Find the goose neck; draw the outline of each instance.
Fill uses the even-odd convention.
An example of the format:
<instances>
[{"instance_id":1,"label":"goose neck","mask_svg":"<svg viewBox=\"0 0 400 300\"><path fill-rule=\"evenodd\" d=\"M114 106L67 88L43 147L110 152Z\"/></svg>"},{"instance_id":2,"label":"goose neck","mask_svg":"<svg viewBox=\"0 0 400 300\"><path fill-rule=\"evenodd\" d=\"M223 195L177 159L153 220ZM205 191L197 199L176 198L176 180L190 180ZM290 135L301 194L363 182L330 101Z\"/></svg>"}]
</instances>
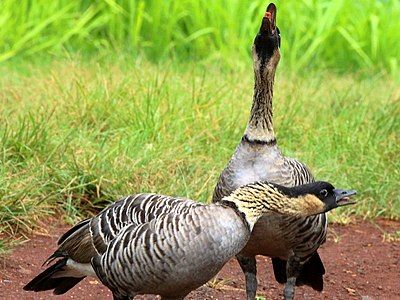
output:
<instances>
[{"instance_id":1,"label":"goose neck","mask_svg":"<svg viewBox=\"0 0 400 300\"><path fill-rule=\"evenodd\" d=\"M261 74L255 71L255 80L253 100L250 117L245 134L249 140L255 140L267 142L275 141L275 135L273 127L273 110L272 105L275 70L270 71L266 71L266 74Z\"/></svg>"},{"instance_id":2,"label":"goose neck","mask_svg":"<svg viewBox=\"0 0 400 300\"><path fill-rule=\"evenodd\" d=\"M325 212L326 209L324 203L315 196L310 194L301 195L294 197L290 197L284 194L274 186L270 184L258 182L235 190L232 194L224 198L224 201L233 203L239 213L243 215L251 230L260 217L273 213L275 213L287 216L300 217L305 217Z\"/></svg>"}]
</instances>

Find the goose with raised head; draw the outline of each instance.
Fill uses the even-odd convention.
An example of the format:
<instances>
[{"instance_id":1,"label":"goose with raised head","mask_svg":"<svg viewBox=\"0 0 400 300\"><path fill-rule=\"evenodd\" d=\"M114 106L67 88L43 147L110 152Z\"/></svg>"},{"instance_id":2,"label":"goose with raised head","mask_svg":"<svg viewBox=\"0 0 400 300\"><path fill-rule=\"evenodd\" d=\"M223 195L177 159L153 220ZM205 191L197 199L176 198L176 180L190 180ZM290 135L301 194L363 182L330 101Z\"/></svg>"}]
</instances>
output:
<instances>
[{"instance_id":1,"label":"goose with raised head","mask_svg":"<svg viewBox=\"0 0 400 300\"><path fill-rule=\"evenodd\" d=\"M265 182L258 182L241 187L218 203L205 205L186 199L150 194L133 195L112 204L93 218L80 222L60 237L58 249L48 258L47 263L55 262L26 285L24 289L30 291L52 290L57 295L65 293L87 276L96 277L112 291L114 299L130 299L140 294L158 294L164 299L181 299L216 275L225 263L239 252L247 243L255 223L263 215L280 214L298 216L306 216L322 213L337 207L352 203L348 197L356 192L335 189L330 183L319 182L294 188L287 188Z\"/></svg>"},{"instance_id":2,"label":"goose with raised head","mask_svg":"<svg viewBox=\"0 0 400 300\"><path fill-rule=\"evenodd\" d=\"M255 78L253 101L250 118L244 135L234 154L221 174L213 195L213 202L217 202L240 186L256 181L262 181L267 180L285 186L290 187L313 182L314 178L309 169L302 163L295 159L285 157L281 152L277 144L273 126L273 115L272 104L275 73L280 57L280 32L276 24L276 7L272 2L267 9L259 31L255 38L252 50L253 56L254 80ZM249 243L237 257L240 265L245 274L247 299L255 299L257 289L256 262L255 255L271 256L276 280L285 284L285 299L293 299L295 285L308 285L321 292L323 288L323 275L326 271L316 250L325 242L327 222L325 215L321 215L305 218L282 216L261 218L255 226Z\"/></svg>"}]
</instances>

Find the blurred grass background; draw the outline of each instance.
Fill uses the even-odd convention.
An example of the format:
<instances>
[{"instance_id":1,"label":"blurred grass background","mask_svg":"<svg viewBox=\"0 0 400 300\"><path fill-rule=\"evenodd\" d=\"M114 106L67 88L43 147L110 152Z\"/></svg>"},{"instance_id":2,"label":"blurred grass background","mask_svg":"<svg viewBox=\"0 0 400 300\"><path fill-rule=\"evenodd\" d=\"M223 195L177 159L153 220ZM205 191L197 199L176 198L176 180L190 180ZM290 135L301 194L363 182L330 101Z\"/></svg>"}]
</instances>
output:
<instances>
[{"instance_id":1,"label":"blurred grass background","mask_svg":"<svg viewBox=\"0 0 400 300\"><path fill-rule=\"evenodd\" d=\"M0 236L29 231L47 216L60 216L69 223L95 212L109 201L130 193L149 192L185 196L202 201L209 199L219 174L227 162L244 131L252 100L253 78L250 48L268 1L158 1L99 1L26 1L2 0L0 8ZM400 1L391 0L383 1L305 1L276 1L282 38L282 58L277 75L274 104L276 130L280 145L286 155L299 158L312 169L317 178L332 181L336 186L356 188L359 192L358 205L331 213L334 220L347 221L351 215L367 218L384 217L400 219L400 105L399 64Z\"/></svg>"},{"instance_id":2,"label":"blurred grass background","mask_svg":"<svg viewBox=\"0 0 400 300\"><path fill-rule=\"evenodd\" d=\"M227 61L249 59L250 47L263 12L268 3L260 0L226 0L208 1L188 0L174 1L152 0L60 0L56 1L38 0L1 0L0 8L0 62L18 56L31 57L45 51L55 56L76 51L87 53L102 51L123 51L134 56L142 54L152 61L158 61L172 58L182 61L190 59L221 59ZM340 70L351 70L361 68L376 68L385 70L391 74L398 74L400 51L398 45L400 26L400 0L360 0L356 1L334 0L307 0L299 1L275 1L278 8L278 24L283 34L282 50L285 63L292 71L312 67L319 69L328 67Z\"/></svg>"}]
</instances>

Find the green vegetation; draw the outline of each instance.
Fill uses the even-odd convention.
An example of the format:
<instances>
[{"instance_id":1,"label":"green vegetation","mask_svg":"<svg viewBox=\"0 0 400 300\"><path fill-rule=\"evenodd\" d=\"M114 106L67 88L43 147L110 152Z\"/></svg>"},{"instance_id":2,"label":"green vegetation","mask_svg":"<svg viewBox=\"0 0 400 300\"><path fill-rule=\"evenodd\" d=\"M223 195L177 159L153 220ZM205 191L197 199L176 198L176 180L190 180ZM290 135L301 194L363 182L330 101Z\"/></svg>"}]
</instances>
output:
<instances>
[{"instance_id":1,"label":"green vegetation","mask_svg":"<svg viewBox=\"0 0 400 300\"><path fill-rule=\"evenodd\" d=\"M1 0L0 5L0 62L21 55L29 57L44 53L57 56L74 51L85 53L101 50L116 50L130 53L135 56L142 54L154 61L164 60L171 57L183 61L189 58L201 58L214 61L219 60L230 61L249 57L251 43L268 1L262 0L228 0L206 1L191 0L175 1L151 0L61 0L57 1L37 0ZM328 67L343 70L364 68L385 70L393 75L399 73L400 51L398 44L400 28L400 2L396 0L362 0L356 1L334 0L308 0L298 1L278 0L278 25L281 29L283 39L282 48L285 64L293 70L299 71L310 67L315 68Z\"/></svg>"},{"instance_id":2,"label":"green vegetation","mask_svg":"<svg viewBox=\"0 0 400 300\"><path fill-rule=\"evenodd\" d=\"M49 216L61 216L67 221L73 221L96 211L107 202L129 193L152 192L183 196L204 201L209 199L219 174L231 155L245 128L252 97L252 77L250 47L268 1L257 0L185 1L136 0L57 1L1 0L0 5L0 215L0 236L29 230ZM281 147L287 155L297 157L308 164L318 178L333 181L337 186L356 188L360 192L358 205L334 212L331 216L344 222L353 214L366 218L382 216L396 219L400 218L400 197L398 192L400 179L400 89L397 83L400 72L400 49L397 45L400 26L400 2L396 0L374 1L314 0L294 1L278 1L278 24L282 33L282 59L278 73L274 105L276 129ZM0 253L4 246L0 239Z\"/></svg>"},{"instance_id":3,"label":"green vegetation","mask_svg":"<svg viewBox=\"0 0 400 300\"><path fill-rule=\"evenodd\" d=\"M30 66L22 71L12 71L11 65L1 69L0 86L0 159L0 195L2 203L0 212L1 232L14 232L19 229L28 229L45 216L60 212L70 221L96 210L108 201L129 193L153 192L190 197L202 201L209 199L218 176L231 155L244 130L252 98L252 66L241 72L227 72L212 66L208 68L188 65L155 65L143 62L115 61L107 62L75 60L43 66ZM359 192L358 205L337 211L334 215L340 218L353 214L369 218L380 216L399 218L400 198L398 191L400 176L399 146L400 118L400 89L391 79L378 77L340 76L322 72L300 76L278 71L275 102L275 121L280 145L287 155L297 157L308 164L319 179L330 180L338 186L356 188Z\"/></svg>"}]
</instances>

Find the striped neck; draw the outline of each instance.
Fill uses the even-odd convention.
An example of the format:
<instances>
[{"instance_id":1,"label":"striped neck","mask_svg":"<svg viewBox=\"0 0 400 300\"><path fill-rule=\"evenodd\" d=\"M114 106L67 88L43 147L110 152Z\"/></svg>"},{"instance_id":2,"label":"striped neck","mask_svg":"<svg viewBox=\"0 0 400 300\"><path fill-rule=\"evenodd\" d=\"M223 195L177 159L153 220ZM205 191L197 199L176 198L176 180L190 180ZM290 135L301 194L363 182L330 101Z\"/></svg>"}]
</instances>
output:
<instances>
[{"instance_id":1,"label":"striped neck","mask_svg":"<svg viewBox=\"0 0 400 300\"><path fill-rule=\"evenodd\" d=\"M248 140L256 140L265 142L267 144L275 140L275 135L273 127L273 111L272 104L275 73L280 57L279 50L276 50L272 56L268 61L263 61L255 57L254 60L254 74L255 82L252 107L249 122L248 122L245 134Z\"/></svg>"},{"instance_id":2,"label":"striped neck","mask_svg":"<svg viewBox=\"0 0 400 300\"><path fill-rule=\"evenodd\" d=\"M223 202L229 202L234 203L239 213L242 214L252 230L255 224L261 216L271 213L276 213L287 216L300 217L305 217L325 212L326 208L325 204L315 196L311 194L305 194L297 196L292 196L284 195L277 187L272 184L264 182L258 182L244 186L237 189L227 197L223 198Z\"/></svg>"}]
</instances>

